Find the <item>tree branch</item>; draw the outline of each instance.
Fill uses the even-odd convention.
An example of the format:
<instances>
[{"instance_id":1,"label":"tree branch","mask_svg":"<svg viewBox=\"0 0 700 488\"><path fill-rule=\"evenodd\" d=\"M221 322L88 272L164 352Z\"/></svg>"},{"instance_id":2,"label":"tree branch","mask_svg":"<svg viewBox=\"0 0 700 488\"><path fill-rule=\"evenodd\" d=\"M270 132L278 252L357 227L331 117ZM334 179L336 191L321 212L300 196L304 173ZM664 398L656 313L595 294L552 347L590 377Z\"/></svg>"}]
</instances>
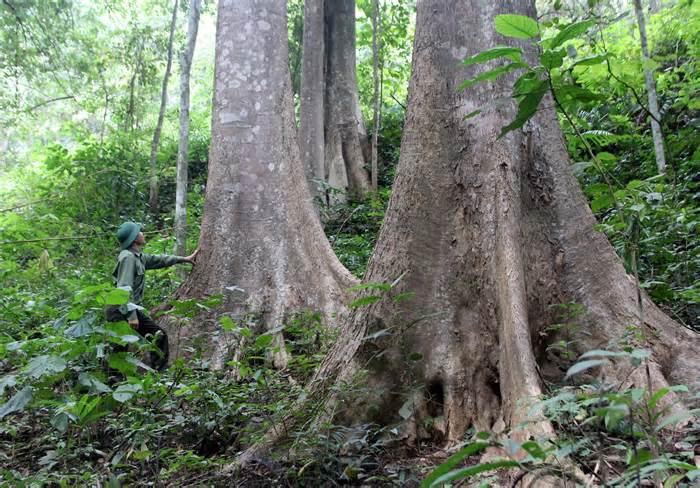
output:
<instances>
[{"instance_id":1,"label":"tree branch","mask_svg":"<svg viewBox=\"0 0 700 488\"><path fill-rule=\"evenodd\" d=\"M66 95L68 96L64 96L46 100L27 109L24 110L27 112L32 112L36 109L43 106L57 101L69 99L75 99L75 96L71 95Z\"/></svg>"}]
</instances>

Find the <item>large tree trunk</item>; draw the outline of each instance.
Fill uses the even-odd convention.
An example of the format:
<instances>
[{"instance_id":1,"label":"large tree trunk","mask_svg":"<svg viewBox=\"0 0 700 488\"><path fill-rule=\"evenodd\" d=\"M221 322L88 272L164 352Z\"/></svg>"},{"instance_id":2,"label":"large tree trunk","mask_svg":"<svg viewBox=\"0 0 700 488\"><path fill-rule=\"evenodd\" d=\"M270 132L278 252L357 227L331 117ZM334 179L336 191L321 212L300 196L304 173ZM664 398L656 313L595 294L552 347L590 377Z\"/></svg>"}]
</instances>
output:
<instances>
[{"instance_id":1,"label":"large tree trunk","mask_svg":"<svg viewBox=\"0 0 700 488\"><path fill-rule=\"evenodd\" d=\"M652 70L649 68L648 63L650 59L648 45L646 30L646 24L642 7L641 0L633 0L639 30L644 74L649 106L649 112L651 116L651 127L657 166L659 174L665 174L666 170L666 163L663 136L660 124L661 119L658 104L656 87Z\"/></svg>"},{"instance_id":2,"label":"large tree trunk","mask_svg":"<svg viewBox=\"0 0 700 488\"><path fill-rule=\"evenodd\" d=\"M324 0L306 0L304 6L304 20L302 48L302 62L300 108L301 114L299 136L301 155L312 194L321 196L323 192L317 183L325 181L324 134L324 6Z\"/></svg>"},{"instance_id":3,"label":"large tree trunk","mask_svg":"<svg viewBox=\"0 0 700 488\"><path fill-rule=\"evenodd\" d=\"M330 397L329 404L336 416L347 421L372 421L385 425L401 421L407 440L460 441L469 426L499 431L523 421L529 402L542 393L542 376L554 382L562 379L570 360L544 351L556 339L547 327L563 320L557 312L558 305L576 303L583 312L569 321L579 326L568 331L574 353L614 346L634 324L647 340L637 346L650 348L649 374L654 390L670 382L693 385L698 372L698 335L676 324L643 295L644 319L639 323L636 285L624 270L609 241L595 230L596 221L569 167L569 160L551 100L526 127L496 141L500 129L514 118L514 107L464 121L464 116L508 89L514 78L458 91L460 82L475 75L475 67L464 68L458 61L492 46L508 42L493 31L494 16L499 13L535 14L531 1L474 2L467 0L424 0L419 2L409 103L400 160L386 219L365 278L366 282L395 282L391 294L414 292L413 298L400 300L387 298L355 311L309 386L309 397L346 388L328 389L334 382L357 381L356 373L364 369L360 398ZM609 380L646 387L644 368L634 369L623 360L603 371ZM553 433L550 424L537 418L521 435ZM238 460L244 462L265 446L252 447Z\"/></svg>"},{"instance_id":4,"label":"large tree trunk","mask_svg":"<svg viewBox=\"0 0 700 488\"><path fill-rule=\"evenodd\" d=\"M157 154L167 101L167 90L172 64L173 44L179 0L175 0L171 19L169 35L166 68L163 79L161 91L160 105L158 117L152 140L149 164L149 210L152 216L156 216L158 212L157 204L159 188L157 170Z\"/></svg>"},{"instance_id":5,"label":"large tree trunk","mask_svg":"<svg viewBox=\"0 0 700 488\"><path fill-rule=\"evenodd\" d=\"M190 73L196 42L201 6L201 0L191 0L188 13L187 39L185 48L181 55L180 92L180 110L179 117L180 121L177 163L175 216L175 255L186 256L187 218L186 204L187 196L188 174L189 124L190 96Z\"/></svg>"},{"instance_id":6,"label":"large tree trunk","mask_svg":"<svg viewBox=\"0 0 700 488\"><path fill-rule=\"evenodd\" d=\"M360 109L356 75L355 30L355 0L326 0L324 12L325 20L325 147L324 151L327 183L335 187L346 188L359 193L366 192L370 186L368 174L365 168L367 145L367 135Z\"/></svg>"},{"instance_id":7,"label":"large tree trunk","mask_svg":"<svg viewBox=\"0 0 700 488\"><path fill-rule=\"evenodd\" d=\"M181 290L181 297L199 297L214 293L225 294L225 311L236 319L245 320L252 311L262 326L270 328L281 324L288 313L307 308L323 312L328 316L339 310L344 290L354 279L333 254L313 207L300 158L296 134L288 59L286 16L286 2L262 2L258 0L221 1L218 8L211 152L197 266ZM215 334L199 323L198 332L212 341L214 365L220 366L238 344L233 337L225 333ZM274 359L277 366L284 366L284 347Z\"/></svg>"},{"instance_id":8,"label":"large tree trunk","mask_svg":"<svg viewBox=\"0 0 700 488\"><path fill-rule=\"evenodd\" d=\"M322 384L329 378L346 379L362 367L370 371L365 383L376 395L366 399L364 412L355 401L347 416L388 423L399 420L398 412L408 397L414 400L407 432L415 438L440 437L450 441L460 440L470 425L487 430L500 420L510 427L522 420L527 402L542 393L540 373L553 381L561 380L568 360L545 353L546 345L555 339L547 327L558 322L557 305L575 303L583 307L582 314L572 320L583 328L573 335L575 352L609 347L622 338L630 324L638 326L653 353L650 363L651 379L655 390L668 382L692 384L700 363L697 358L698 335L674 323L644 295L644 320L639 324L636 284L626 273L608 240L595 230L596 222L572 173L557 117L552 108L542 109L525 129L496 140L499 130L514 118L514 109L496 111L464 122L464 116L506 91L513 78L489 85L478 85L461 92L456 89L464 79L473 77L475 68L460 67L459 60L506 41L494 32L494 15L501 13L519 13L535 17L533 1L521 0L486 3L463 0L426 0L419 2L409 105L399 166L386 218L365 281L387 283L403 275L394 292L415 292L409 301L382 300L356 312L315 378ZM605 372L608 376L645 386L645 375L621 363ZM361 339L386 328L392 335L373 341ZM530 432L548 433L551 427L542 421L531 426ZM425 428L427 416L440 419L431 430ZM421 360L410 361L411 353L420 353Z\"/></svg>"}]
</instances>

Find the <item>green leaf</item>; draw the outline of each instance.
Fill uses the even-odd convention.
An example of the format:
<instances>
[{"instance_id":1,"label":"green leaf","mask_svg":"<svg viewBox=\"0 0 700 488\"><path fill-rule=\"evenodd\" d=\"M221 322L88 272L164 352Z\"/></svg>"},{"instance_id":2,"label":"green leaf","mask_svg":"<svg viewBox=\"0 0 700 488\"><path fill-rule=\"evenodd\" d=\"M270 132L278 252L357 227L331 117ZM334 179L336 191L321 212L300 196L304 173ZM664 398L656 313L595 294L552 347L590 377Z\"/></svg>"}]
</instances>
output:
<instances>
[{"instance_id":1,"label":"green leaf","mask_svg":"<svg viewBox=\"0 0 700 488\"><path fill-rule=\"evenodd\" d=\"M559 50L555 51L551 50L545 50L540 56L540 63L546 68L550 70L556 68L561 67L563 63L563 59L565 55L565 50Z\"/></svg>"},{"instance_id":2,"label":"green leaf","mask_svg":"<svg viewBox=\"0 0 700 488\"><path fill-rule=\"evenodd\" d=\"M558 97L573 101L588 102L603 100L604 97L585 88L571 84L564 84L556 87L555 92Z\"/></svg>"},{"instance_id":3,"label":"green leaf","mask_svg":"<svg viewBox=\"0 0 700 488\"><path fill-rule=\"evenodd\" d=\"M450 472L438 478L429 487L435 487L442 486L447 483L455 480L470 477L483 472L504 468L516 468L521 465L516 461L508 460L499 460L494 462L479 464L475 466L464 468Z\"/></svg>"},{"instance_id":4,"label":"green leaf","mask_svg":"<svg viewBox=\"0 0 700 488\"><path fill-rule=\"evenodd\" d=\"M33 396L33 392L31 386L26 386L17 393L7 402L0 407L0 420L11 413L21 411L30 402Z\"/></svg>"},{"instance_id":5,"label":"green leaf","mask_svg":"<svg viewBox=\"0 0 700 488\"><path fill-rule=\"evenodd\" d=\"M143 386L139 383L134 383L130 384L122 384L114 391L112 395L115 400L121 403L123 403L129 400L136 394L143 391Z\"/></svg>"},{"instance_id":6,"label":"green leaf","mask_svg":"<svg viewBox=\"0 0 700 488\"><path fill-rule=\"evenodd\" d=\"M93 375L88 373L81 373L78 379L79 383L98 392L103 393L108 393L113 390L103 383Z\"/></svg>"},{"instance_id":7,"label":"green leaf","mask_svg":"<svg viewBox=\"0 0 700 488\"><path fill-rule=\"evenodd\" d=\"M575 22L568 25L561 30L548 44L549 48L553 49L558 47L564 43L581 35L587 31L596 22L592 19L588 19L580 22Z\"/></svg>"},{"instance_id":8,"label":"green leaf","mask_svg":"<svg viewBox=\"0 0 700 488\"><path fill-rule=\"evenodd\" d=\"M126 352L117 352L109 355L108 360L108 364L110 368L115 369L121 373L126 376L133 376L136 371L136 367L131 362L127 361L128 353Z\"/></svg>"},{"instance_id":9,"label":"green leaf","mask_svg":"<svg viewBox=\"0 0 700 488\"><path fill-rule=\"evenodd\" d=\"M352 302L349 306L351 308L358 308L369 305L378 301L382 299L382 297L377 295L369 295L367 296L361 297Z\"/></svg>"},{"instance_id":10,"label":"green leaf","mask_svg":"<svg viewBox=\"0 0 700 488\"><path fill-rule=\"evenodd\" d=\"M435 482L436 480L447 473L465 459L482 451L490 446L491 444L484 442L476 442L470 444L451 456L430 473L430 475L424 479L421 485L421 488L426 488L438 485Z\"/></svg>"},{"instance_id":11,"label":"green leaf","mask_svg":"<svg viewBox=\"0 0 700 488\"><path fill-rule=\"evenodd\" d=\"M230 317L226 316L223 316L219 317L219 322L224 330L227 331L231 331L236 328L236 325Z\"/></svg>"},{"instance_id":12,"label":"green leaf","mask_svg":"<svg viewBox=\"0 0 700 488\"><path fill-rule=\"evenodd\" d=\"M688 388L684 385L677 385L672 387L664 387L660 389L652 395L647 404L650 410L653 410L657 406L658 402L670 392L689 392Z\"/></svg>"},{"instance_id":13,"label":"green leaf","mask_svg":"<svg viewBox=\"0 0 700 488\"><path fill-rule=\"evenodd\" d=\"M566 374L565 379L567 379L572 376L594 367L600 366L605 364L609 364L607 360L597 359L587 360L578 362L569 368Z\"/></svg>"},{"instance_id":14,"label":"green leaf","mask_svg":"<svg viewBox=\"0 0 700 488\"><path fill-rule=\"evenodd\" d=\"M591 202L591 208L593 212L597 212L604 209L611 207L614 203L613 197L609 194L601 194Z\"/></svg>"},{"instance_id":15,"label":"green leaf","mask_svg":"<svg viewBox=\"0 0 700 488\"><path fill-rule=\"evenodd\" d=\"M85 336L93 332L92 324L94 321L92 317L87 316L83 316L74 324L65 331L66 336L76 338Z\"/></svg>"},{"instance_id":16,"label":"green leaf","mask_svg":"<svg viewBox=\"0 0 700 488\"><path fill-rule=\"evenodd\" d=\"M269 334L262 334L258 336L257 337L255 341L255 346L258 348L264 348L268 346L273 340L273 335Z\"/></svg>"},{"instance_id":17,"label":"green leaf","mask_svg":"<svg viewBox=\"0 0 700 488\"><path fill-rule=\"evenodd\" d=\"M534 441L525 441L521 446L525 451L529 453L532 457L543 460L546 458L546 454L539 444Z\"/></svg>"},{"instance_id":18,"label":"green leaf","mask_svg":"<svg viewBox=\"0 0 700 488\"><path fill-rule=\"evenodd\" d=\"M534 37L539 34L539 28L537 22L533 19L526 16L514 14L502 14L495 17L495 28L497 32L505 36L521 39L526 39Z\"/></svg>"},{"instance_id":19,"label":"green leaf","mask_svg":"<svg viewBox=\"0 0 700 488\"><path fill-rule=\"evenodd\" d=\"M607 60L610 54L605 54L603 55L598 55L586 57L581 59L577 61L572 65L570 69L572 69L578 66L590 66L600 64Z\"/></svg>"},{"instance_id":20,"label":"green leaf","mask_svg":"<svg viewBox=\"0 0 700 488\"><path fill-rule=\"evenodd\" d=\"M506 57L516 62L522 62L522 50L519 48L498 46L479 53L469 58L462 61L461 63L466 66L478 63L486 62L495 59Z\"/></svg>"},{"instance_id":21,"label":"green leaf","mask_svg":"<svg viewBox=\"0 0 700 488\"><path fill-rule=\"evenodd\" d=\"M32 358L27 365L25 369L25 373L32 378L39 378L46 375L58 373L64 371L67 365L66 361L61 357L54 355L43 355Z\"/></svg>"},{"instance_id":22,"label":"green leaf","mask_svg":"<svg viewBox=\"0 0 700 488\"><path fill-rule=\"evenodd\" d=\"M518 105L518 111L515 120L501 129L498 139L502 138L506 134L523 126L528 120L534 116L541 101L547 91L547 84L544 80L539 80L539 84L534 87L534 89L525 95Z\"/></svg>"},{"instance_id":23,"label":"green leaf","mask_svg":"<svg viewBox=\"0 0 700 488\"><path fill-rule=\"evenodd\" d=\"M104 303L107 305L120 305L124 304L128 302L130 296L130 292L126 290L115 288L107 293L104 298Z\"/></svg>"},{"instance_id":24,"label":"green leaf","mask_svg":"<svg viewBox=\"0 0 700 488\"><path fill-rule=\"evenodd\" d=\"M517 69L526 68L529 66L519 62L514 62L503 66L497 67L479 74L474 78L465 80L458 86L457 90L461 91L471 86L476 83L493 79L508 73Z\"/></svg>"}]
</instances>

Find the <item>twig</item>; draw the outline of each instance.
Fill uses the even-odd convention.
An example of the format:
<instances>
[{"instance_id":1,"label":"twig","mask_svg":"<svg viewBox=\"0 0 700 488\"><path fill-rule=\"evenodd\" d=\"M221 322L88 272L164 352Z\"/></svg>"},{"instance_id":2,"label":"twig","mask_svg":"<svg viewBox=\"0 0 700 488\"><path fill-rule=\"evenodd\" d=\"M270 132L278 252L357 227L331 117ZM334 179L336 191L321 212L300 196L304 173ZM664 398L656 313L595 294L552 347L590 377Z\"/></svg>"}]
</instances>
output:
<instances>
[{"instance_id":1,"label":"twig","mask_svg":"<svg viewBox=\"0 0 700 488\"><path fill-rule=\"evenodd\" d=\"M46 100L35 105L27 109L24 111L31 112L38 108L51 103L62 100L71 99L75 100L75 96L71 95L66 95L68 96L64 96Z\"/></svg>"},{"instance_id":2,"label":"twig","mask_svg":"<svg viewBox=\"0 0 700 488\"><path fill-rule=\"evenodd\" d=\"M405 110L407 110L407 107L395 97L395 96L392 92L391 97L397 103Z\"/></svg>"}]
</instances>

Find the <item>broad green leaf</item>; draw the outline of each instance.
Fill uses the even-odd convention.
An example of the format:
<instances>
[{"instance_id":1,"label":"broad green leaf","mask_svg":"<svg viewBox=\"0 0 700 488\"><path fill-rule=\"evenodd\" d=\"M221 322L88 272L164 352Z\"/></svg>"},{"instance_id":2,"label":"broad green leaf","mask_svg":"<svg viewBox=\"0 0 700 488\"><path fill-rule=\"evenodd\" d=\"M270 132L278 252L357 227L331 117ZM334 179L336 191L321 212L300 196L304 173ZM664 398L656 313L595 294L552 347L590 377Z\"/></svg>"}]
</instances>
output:
<instances>
[{"instance_id":1,"label":"broad green leaf","mask_svg":"<svg viewBox=\"0 0 700 488\"><path fill-rule=\"evenodd\" d=\"M650 410L653 410L657 406L658 402L670 392L687 392L690 390L684 385L677 385L672 387L664 387L660 389L652 395L647 404Z\"/></svg>"},{"instance_id":2,"label":"broad green leaf","mask_svg":"<svg viewBox=\"0 0 700 488\"><path fill-rule=\"evenodd\" d=\"M421 484L421 488L426 488L434 486L438 486L435 482L437 479L446 474L465 459L482 451L490 446L491 444L484 442L476 442L470 444L451 456L441 464L426 477Z\"/></svg>"},{"instance_id":3,"label":"broad green leaf","mask_svg":"<svg viewBox=\"0 0 700 488\"><path fill-rule=\"evenodd\" d=\"M533 441L525 441L521 446L525 451L535 458L543 460L546 458L546 454L542 448L537 442Z\"/></svg>"},{"instance_id":4,"label":"broad green leaf","mask_svg":"<svg viewBox=\"0 0 700 488\"><path fill-rule=\"evenodd\" d=\"M67 365L66 361L61 357L54 355L43 355L32 358L27 365L25 369L25 373L32 378L39 378L46 375L58 373L64 371Z\"/></svg>"},{"instance_id":5,"label":"broad green leaf","mask_svg":"<svg viewBox=\"0 0 700 488\"><path fill-rule=\"evenodd\" d=\"M139 383L134 383L132 384L123 384L119 386L114 391L112 395L115 400L121 403L123 403L129 400L136 394L143 391L143 386Z\"/></svg>"},{"instance_id":6,"label":"broad green leaf","mask_svg":"<svg viewBox=\"0 0 700 488\"><path fill-rule=\"evenodd\" d=\"M26 386L18 392L6 403L0 406L0 420L11 413L21 411L30 402L33 396L33 392L31 386Z\"/></svg>"},{"instance_id":7,"label":"broad green leaf","mask_svg":"<svg viewBox=\"0 0 700 488\"><path fill-rule=\"evenodd\" d=\"M506 126L502 128L498 138L499 139L508 133L521 127L535 114L542 99L547 91L547 85L545 81L540 80L539 85L532 91L525 95L518 105L518 111L515 120Z\"/></svg>"},{"instance_id":8,"label":"broad green leaf","mask_svg":"<svg viewBox=\"0 0 700 488\"><path fill-rule=\"evenodd\" d=\"M70 327L65 331L65 335L75 338L82 337L89 334L93 332L92 324L94 321L92 317L84 316L79 319Z\"/></svg>"},{"instance_id":9,"label":"broad green leaf","mask_svg":"<svg viewBox=\"0 0 700 488\"><path fill-rule=\"evenodd\" d=\"M128 361L127 362L128 352L117 352L109 355L108 360L108 364L110 368L115 369L126 376L133 376L136 371L135 365Z\"/></svg>"},{"instance_id":10,"label":"broad green leaf","mask_svg":"<svg viewBox=\"0 0 700 488\"><path fill-rule=\"evenodd\" d=\"M408 355L408 359L411 361L419 361L423 359L423 354L419 352L413 352Z\"/></svg>"},{"instance_id":11,"label":"broad green leaf","mask_svg":"<svg viewBox=\"0 0 700 488\"><path fill-rule=\"evenodd\" d=\"M504 468L516 468L521 465L516 461L508 460L500 460L492 462L480 464L474 466L461 469L450 472L440 477L428 486L433 487L443 486L445 484L452 481L465 478L470 477L483 472Z\"/></svg>"},{"instance_id":12,"label":"broad green leaf","mask_svg":"<svg viewBox=\"0 0 700 488\"><path fill-rule=\"evenodd\" d=\"M81 384L98 392L103 393L108 393L113 390L103 383L93 375L85 372L80 374L78 379Z\"/></svg>"},{"instance_id":13,"label":"broad green leaf","mask_svg":"<svg viewBox=\"0 0 700 488\"><path fill-rule=\"evenodd\" d=\"M236 328L236 325L230 317L226 316L223 316L219 317L219 322L224 330L227 331L231 331Z\"/></svg>"},{"instance_id":14,"label":"broad green leaf","mask_svg":"<svg viewBox=\"0 0 700 488\"><path fill-rule=\"evenodd\" d=\"M571 23L562 29L548 44L550 49L555 49L564 43L581 35L587 31L596 22L592 19L588 19L580 22Z\"/></svg>"},{"instance_id":15,"label":"broad green leaf","mask_svg":"<svg viewBox=\"0 0 700 488\"><path fill-rule=\"evenodd\" d=\"M466 66L478 63L485 62L503 57L506 57L515 62L522 62L522 51L520 48L499 46L479 53L469 58L462 61L462 64Z\"/></svg>"},{"instance_id":16,"label":"broad green leaf","mask_svg":"<svg viewBox=\"0 0 700 488\"><path fill-rule=\"evenodd\" d=\"M273 335L271 334L261 334L256 338L255 342L255 346L258 348L264 348L268 346L272 341L273 339Z\"/></svg>"},{"instance_id":17,"label":"broad green leaf","mask_svg":"<svg viewBox=\"0 0 700 488\"><path fill-rule=\"evenodd\" d=\"M120 305L124 304L128 302L130 296L130 292L126 290L115 288L107 293L104 298L104 303L108 305Z\"/></svg>"},{"instance_id":18,"label":"broad green leaf","mask_svg":"<svg viewBox=\"0 0 700 488\"><path fill-rule=\"evenodd\" d=\"M562 84L562 85L555 87L555 92L558 97L573 101L586 102L596 101L605 99L604 97L593 92L585 88L571 84Z\"/></svg>"},{"instance_id":19,"label":"broad green leaf","mask_svg":"<svg viewBox=\"0 0 700 488\"><path fill-rule=\"evenodd\" d=\"M461 91L471 86L476 83L494 79L515 70L528 67L526 64L518 62L514 62L506 65L497 67L479 74L474 78L465 80L458 86L457 90Z\"/></svg>"},{"instance_id":20,"label":"broad green leaf","mask_svg":"<svg viewBox=\"0 0 700 488\"><path fill-rule=\"evenodd\" d=\"M606 364L608 364L608 360L596 359L591 360L587 360L578 362L569 368L566 374L565 379L589 369Z\"/></svg>"},{"instance_id":21,"label":"broad green leaf","mask_svg":"<svg viewBox=\"0 0 700 488\"><path fill-rule=\"evenodd\" d=\"M575 62L571 67L572 69L578 66L591 66L603 63L609 58L609 53L604 55L597 55L583 58Z\"/></svg>"},{"instance_id":22,"label":"broad green leaf","mask_svg":"<svg viewBox=\"0 0 700 488\"><path fill-rule=\"evenodd\" d=\"M540 63L546 68L550 70L556 68L561 67L563 63L563 59L565 55L565 50L559 50L556 51L552 50L545 50L540 56Z\"/></svg>"},{"instance_id":23,"label":"broad green leaf","mask_svg":"<svg viewBox=\"0 0 700 488\"><path fill-rule=\"evenodd\" d=\"M591 208L593 212L597 212L604 209L610 208L614 203L613 197L609 194L601 194L591 202Z\"/></svg>"},{"instance_id":24,"label":"broad green leaf","mask_svg":"<svg viewBox=\"0 0 700 488\"><path fill-rule=\"evenodd\" d=\"M497 32L505 36L521 39L528 39L537 36L539 33L539 28L537 22L533 19L526 16L514 14L502 14L495 17L495 28Z\"/></svg>"}]
</instances>

